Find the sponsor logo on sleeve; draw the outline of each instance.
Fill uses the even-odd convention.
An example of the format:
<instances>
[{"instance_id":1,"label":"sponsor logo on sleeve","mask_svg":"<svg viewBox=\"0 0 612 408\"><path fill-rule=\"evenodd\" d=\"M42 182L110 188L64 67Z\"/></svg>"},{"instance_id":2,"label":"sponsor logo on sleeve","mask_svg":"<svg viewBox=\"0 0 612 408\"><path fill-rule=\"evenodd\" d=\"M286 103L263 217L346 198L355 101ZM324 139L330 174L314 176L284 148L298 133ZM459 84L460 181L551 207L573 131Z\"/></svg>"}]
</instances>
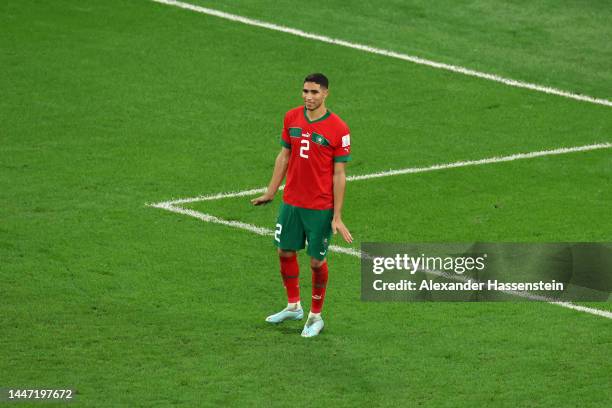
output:
<instances>
[{"instance_id":1,"label":"sponsor logo on sleeve","mask_svg":"<svg viewBox=\"0 0 612 408\"><path fill-rule=\"evenodd\" d=\"M350 146L350 134L346 134L348 135L342 136L342 147L345 147Z\"/></svg>"}]
</instances>

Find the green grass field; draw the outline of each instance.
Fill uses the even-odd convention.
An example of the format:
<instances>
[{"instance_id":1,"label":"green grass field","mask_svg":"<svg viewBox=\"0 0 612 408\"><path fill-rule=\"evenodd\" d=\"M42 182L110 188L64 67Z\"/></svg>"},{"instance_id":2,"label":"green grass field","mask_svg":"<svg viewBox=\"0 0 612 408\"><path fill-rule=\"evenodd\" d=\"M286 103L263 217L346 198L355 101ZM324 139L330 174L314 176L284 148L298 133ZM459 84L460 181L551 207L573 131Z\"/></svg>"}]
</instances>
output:
<instances>
[{"instance_id":1,"label":"green grass field","mask_svg":"<svg viewBox=\"0 0 612 408\"><path fill-rule=\"evenodd\" d=\"M240 406L607 407L612 403L612 320L544 303L361 303L359 259L336 253L329 254L330 280L325 306L326 330L311 340L300 338L301 322L270 327L262 319L283 306L285 299L271 238L150 207L146 203L266 186L271 174L285 111L300 104L301 79L310 72L322 71L331 78L328 106L349 124L354 145L348 173L352 175L612 141L612 108L518 88L249 26L144 0L63 1L6 0L0 4L0 114L0 388L77 388L77 406ZM600 98L612 99L611 10L607 1L538 1L387 2L379 6L333 0L323 6L267 1L191 1L196 4L288 26ZM483 241L502 242L612 241L612 148L348 183L344 219L359 242ZM280 198L271 205L254 209L246 197L191 203L183 207L272 229ZM302 293L310 298L310 270L302 253ZM589 303L590 307L612 311L611 303Z\"/></svg>"}]
</instances>

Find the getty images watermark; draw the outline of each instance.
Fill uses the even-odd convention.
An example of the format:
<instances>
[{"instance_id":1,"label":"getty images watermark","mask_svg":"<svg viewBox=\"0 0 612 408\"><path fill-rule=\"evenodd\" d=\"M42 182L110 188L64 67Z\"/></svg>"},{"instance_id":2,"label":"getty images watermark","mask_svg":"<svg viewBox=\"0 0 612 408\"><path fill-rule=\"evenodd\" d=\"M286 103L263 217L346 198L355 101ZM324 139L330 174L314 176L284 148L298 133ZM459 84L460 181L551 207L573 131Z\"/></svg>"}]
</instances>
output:
<instances>
[{"instance_id":1,"label":"getty images watermark","mask_svg":"<svg viewBox=\"0 0 612 408\"><path fill-rule=\"evenodd\" d=\"M362 272L362 300L369 301L517 301L521 300L612 301L612 243L407 243L363 243L362 248L361 266Z\"/></svg>"}]
</instances>

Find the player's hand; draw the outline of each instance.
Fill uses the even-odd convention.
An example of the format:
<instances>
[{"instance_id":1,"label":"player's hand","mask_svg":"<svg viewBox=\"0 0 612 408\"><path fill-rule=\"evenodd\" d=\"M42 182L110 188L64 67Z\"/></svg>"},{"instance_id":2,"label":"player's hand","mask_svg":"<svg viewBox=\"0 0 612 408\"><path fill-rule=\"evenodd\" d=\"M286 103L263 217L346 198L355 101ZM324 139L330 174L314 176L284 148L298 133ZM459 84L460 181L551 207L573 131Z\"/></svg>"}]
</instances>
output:
<instances>
[{"instance_id":1,"label":"player's hand","mask_svg":"<svg viewBox=\"0 0 612 408\"><path fill-rule=\"evenodd\" d=\"M339 231L344 240L348 243L352 243L353 239L351 234L348 229L344 224L342 220L338 218L334 218L332 221L332 230L335 235Z\"/></svg>"},{"instance_id":2,"label":"player's hand","mask_svg":"<svg viewBox=\"0 0 612 408\"><path fill-rule=\"evenodd\" d=\"M268 204L270 202L274 199L274 195L270 195L266 193L261 196L250 201L255 206Z\"/></svg>"}]
</instances>

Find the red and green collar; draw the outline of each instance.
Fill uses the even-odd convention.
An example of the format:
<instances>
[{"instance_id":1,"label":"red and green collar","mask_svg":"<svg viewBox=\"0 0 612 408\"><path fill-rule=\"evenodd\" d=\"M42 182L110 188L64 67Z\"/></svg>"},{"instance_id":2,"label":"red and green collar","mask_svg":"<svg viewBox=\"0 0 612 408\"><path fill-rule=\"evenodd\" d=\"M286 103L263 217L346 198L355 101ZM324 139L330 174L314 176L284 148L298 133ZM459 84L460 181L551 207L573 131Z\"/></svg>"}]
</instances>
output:
<instances>
[{"instance_id":1,"label":"red and green collar","mask_svg":"<svg viewBox=\"0 0 612 408\"><path fill-rule=\"evenodd\" d=\"M331 111L330 110L326 110L326 113L321 117L315 120L311 121L308 117L306 112L308 111L304 105L303 113L305 118L308 123L314 123L322 121L329 117L331 115Z\"/></svg>"}]
</instances>

